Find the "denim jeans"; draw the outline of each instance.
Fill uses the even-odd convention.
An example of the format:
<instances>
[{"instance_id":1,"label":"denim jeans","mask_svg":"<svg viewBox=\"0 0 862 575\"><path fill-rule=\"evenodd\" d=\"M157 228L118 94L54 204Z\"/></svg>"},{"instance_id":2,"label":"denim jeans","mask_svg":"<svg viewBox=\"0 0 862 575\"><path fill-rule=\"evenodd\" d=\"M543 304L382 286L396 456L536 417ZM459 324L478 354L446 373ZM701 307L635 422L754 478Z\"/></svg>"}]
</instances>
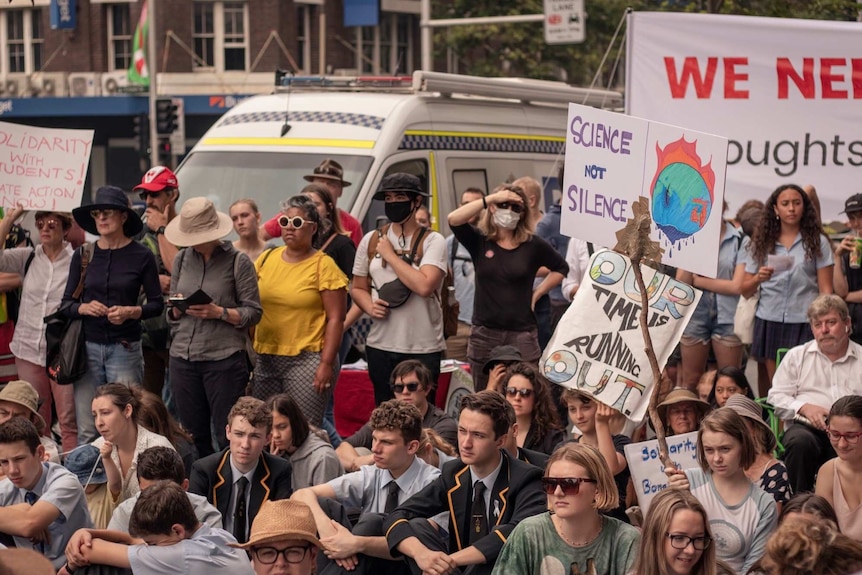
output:
<instances>
[{"instance_id":1,"label":"denim jeans","mask_svg":"<svg viewBox=\"0 0 862 575\"><path fill-rule=\"evenodd\" d=\"M143 378L143 355L140 341L103 344L87 341L86 346L88 361L87 371L81 379L74 383L74 389L76 420L78 427L78 445L91 442L98 437L92 414L92 404L97 388L108 383L116 383L141 385Z\"/></svg>"}]
</instances>

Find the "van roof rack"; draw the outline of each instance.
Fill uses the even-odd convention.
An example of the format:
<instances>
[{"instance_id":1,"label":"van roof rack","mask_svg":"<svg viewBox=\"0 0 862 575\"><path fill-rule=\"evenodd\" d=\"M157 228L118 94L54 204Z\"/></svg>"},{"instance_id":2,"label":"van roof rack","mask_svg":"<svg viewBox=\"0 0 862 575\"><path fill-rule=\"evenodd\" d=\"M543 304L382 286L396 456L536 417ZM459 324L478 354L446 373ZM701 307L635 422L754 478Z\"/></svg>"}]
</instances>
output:
<instances>
[{"instance_id":1,"label":"van roof rack","mask_svg":"<svg viewBox=\"0 0 862 575\"><path fill-rule=\"evenodd\" d=\"M563 82L516 78L471 76L419 70L414 72L412 77L408 76L297 76L278 69L275 75L276 92L297 91L365 91L399 93L438 93L444 96L476 96L485 98L515 100L537 104L560 104L575 103L605 108L620 108L624 105L621 92L601 89L589 89L571 86Z\"/></svg>"}]
</instances>

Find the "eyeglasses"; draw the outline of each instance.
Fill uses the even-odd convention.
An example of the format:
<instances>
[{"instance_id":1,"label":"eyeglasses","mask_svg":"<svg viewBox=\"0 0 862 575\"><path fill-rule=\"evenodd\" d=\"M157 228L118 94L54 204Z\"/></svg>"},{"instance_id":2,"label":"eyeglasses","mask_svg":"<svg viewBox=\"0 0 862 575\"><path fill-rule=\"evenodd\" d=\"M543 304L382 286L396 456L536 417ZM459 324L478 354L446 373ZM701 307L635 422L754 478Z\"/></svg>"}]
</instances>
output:
<instances>
[{"instance_id":1,"label":"eyeglasses","mask_svg":"<svg viewBox=\"0 0 862 575\"><path fill-rule=\"evenodd\" d=\"M283 215L278 218L277 222L281 228L285 228L291 227L295 229L300 229L306 224L311 224L316 223L297 216L291 218Z\"/></svg>"},{"instance_id":2,"label":"eyeglasses","mask_svg":"<svg viewBox=\"0 0 862 575\"><path fill-rule=\"evenodd\" d=\"M61 222L55 219L47 219L38 218L35 223L38 230L41 230L46 227L50 230L54 230L62 226Z\"/></svg>"},{"instance_id":3,"label":"eyeglasses","mask_svg":"<svg viewBox=\"0 0 862 575\"><path fill-rule=\"evenodd\" d=\"M151 191L143 190L139 193L139 197L143 202L149 197L156 197L165 192L165 190L155 191Z\"/></svg>"},{"instance_id":4,"label":"eyeglasses","mask_svg":"<svg viewBox=\"0 0 862 575\"><path fill-rule=\"evenodd\" d=\"M586 478L564 478L542 477L541 480L543 491L549 495L554 494L558 486L560 487L564 495L578 495L581 483L597 483L598 480Z\"/></svg>"},{"instance_id":5,"label":"eyeglasses","mask_svg":"<svg viewBox=\"0 0 862 575\"><path fill-rule=\"evenodd\" d=\"M843 438L848 444L858 444L860 436L862 436L862 432L853 432L841 433L837 431L829 429L827 431L830 441L837 443Z\"/></svg>"},{"instance_id":6,"label":"eyeglasses","mask_svg":"<svg viewBox=\"0 0 862 575\"><path fill-rule=\"evenodd\" d=\"M666 533L665 535L670 539L672 547L678 549L685 549L691 543L696 550L704 550L708 548L711 542L710 536L690 537L686 535Z\"/></svg>"},{"instance_id":7,"label":"eyeglasses","mask_svg":"<svg viewBox=\"0 0 862 575\"><path fill-rule=\"evenodd\" d=\"M525 207L520 204L512 202L502 202L496 205L501 209L511 209L514 213L519 214L523 212L524 208Z\"/></svg>"},{"instance_id":8,"label":"eyeglasses","mask_svg":"<svg viewBox=\"0 0 862 575\"><path fill-rule=\"evenodd\" d=\"M115 209L94 209L90 211L91 218L98 219L103 216L107 218L111 218L119 212Z\"/></svg>"},{"instance_id":9,"label":"eyeglasses","mask_svg":"<svg viewBox=\"0 0 862 575\"><path fill-rule=\"evenodd\" d=\"M260 547L254 550L257 561L263 564L274 564L278 559L278 555L283 555L287 562L293 564L300 563L304 558L310 546L297 546L295 547L290 547L280 550L273 547Z\"/></svg>"},{"instance_id":10,"label":"eyeglasses","mask_svg":"<svg viewBox=\"0 0 862 575\"><path fill-rule=\"evenodd\" d=\"M420 387L420 382L404 382L399 384L393 384L390 386L394 393L403 393L405 389L409 392L416 392Z\"/></svg>"},{"instance_id":11,"label":"eyeglasses","mask_svg":"<svg viewBox=\"0 0 862 575\"><path fill-rule=\"evenodd\" d=\"M505 391L507 396L511 397L515 397L519 395L523 398L529 398L533 393L533 389L523 388L507 387Z\"/></svg>"}]
</instances>

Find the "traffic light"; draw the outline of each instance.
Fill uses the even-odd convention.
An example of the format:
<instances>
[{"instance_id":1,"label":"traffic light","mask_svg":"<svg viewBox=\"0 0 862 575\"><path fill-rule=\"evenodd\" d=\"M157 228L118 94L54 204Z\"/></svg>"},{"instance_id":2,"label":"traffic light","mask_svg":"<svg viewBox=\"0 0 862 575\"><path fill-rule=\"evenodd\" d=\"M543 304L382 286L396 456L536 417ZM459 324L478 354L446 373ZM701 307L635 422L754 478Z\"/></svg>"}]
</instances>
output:
<instances>
[{"instance_id":1,"label":"traffic light","mask_svg":"<svg viewBox=\"0 0 862 575\"><path fill-rule=\"evenodd\" d=\"M156 100L156 126L158 135L163 136L169 136L177 129L177 107L172 98L160 98Z\"/></svg>"},{"instance_id":2,"label":"traffic light","mask_svg":"<svg viewBox=\"0 0 862 575\"><path fill-rule=\"evenodd\" d=\"M145 158L149 157L149 146L150 130L148 118L147 114L139 114L133 118L133 131L136 143L135 147L141 157Z\"/></svg>"},{"instance_id":3,"label":"traffic light","mask_svg":"<svg viewBox=\"0 0 862 575\"><path fill-rule=\"evenodd\" d=\"M158 145L158 160L160 165L168 166L172 166L172 146L169 138L160 138Z\"/></svg>"}]
</instances>

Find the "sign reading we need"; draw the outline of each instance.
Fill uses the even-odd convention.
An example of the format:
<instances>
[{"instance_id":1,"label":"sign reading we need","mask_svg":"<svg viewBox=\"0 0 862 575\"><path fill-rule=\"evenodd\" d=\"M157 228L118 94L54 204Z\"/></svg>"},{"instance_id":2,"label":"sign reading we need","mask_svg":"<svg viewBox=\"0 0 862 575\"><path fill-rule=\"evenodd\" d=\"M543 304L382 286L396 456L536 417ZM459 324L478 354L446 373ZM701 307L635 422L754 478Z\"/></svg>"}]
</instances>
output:
<instances>
[{"instance_id":1,"label":"sign reading we need","mask_svg":"<svg viewBox=\"0 0 862 575\"><path fill-rule=\"evenodd\" d=\"M624 447L625 455L641 510L645 517L652 499L656 494L667 488L668 479L661 462L658 457L658 441L654 439L643 442L628 445ZM668 449L671 460L681 469L686 469L698 467L696 455L697 439L698 431L667 437Z\"/></svg>"},{"instance_id":2,"label":"sign reading we need","mask_svg":"<svg viewBox=\"0 0 862 575\"><path fill-rule=\"evenodd\" d=\"M728 140L718 136L570 103L566 139L565 173L563 187L561 232L611 249L617 242L616 234L633 215L631 206L641 196L649 198L652 223L651 236L665 251L661 262L712 278L716 276Z\"/></svg>"},{"instance_id":3,"label":"sign reading we need","mask_svg":"<svg viewBox=\"0 0 862 575\"><path fill-rule=\"evenodd\" d=\"M20 204L27 210L37 210L69 212L80 205L93 141L94 132L90 130L50 129L0 122L0 206L13 207Z\"/></svg>"}]
</instances>

